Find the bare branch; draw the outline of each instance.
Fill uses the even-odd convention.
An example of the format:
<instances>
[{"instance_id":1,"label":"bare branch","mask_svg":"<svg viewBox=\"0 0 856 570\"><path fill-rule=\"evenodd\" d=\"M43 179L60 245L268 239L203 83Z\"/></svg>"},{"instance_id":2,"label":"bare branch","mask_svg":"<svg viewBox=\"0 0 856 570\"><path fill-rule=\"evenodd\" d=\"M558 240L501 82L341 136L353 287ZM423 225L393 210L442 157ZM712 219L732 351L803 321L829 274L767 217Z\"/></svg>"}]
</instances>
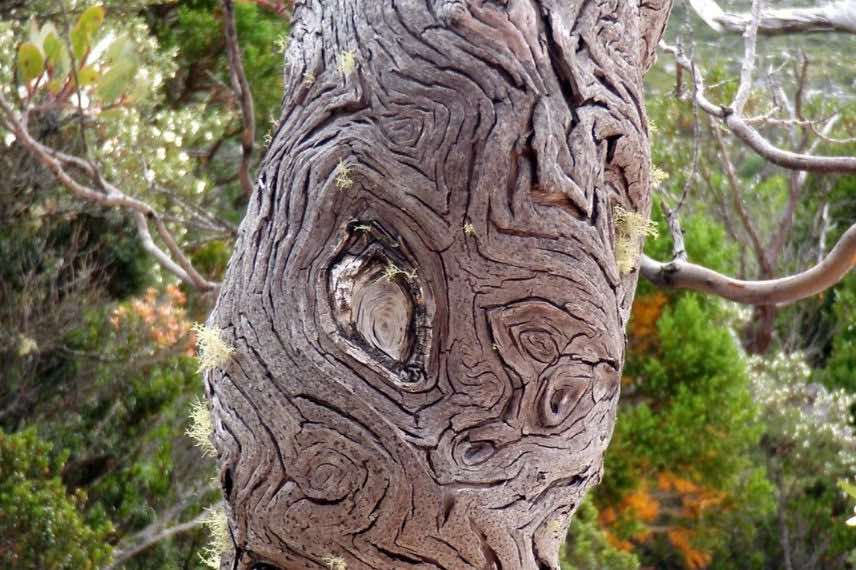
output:
<instances>
[{"instance_id":1,"label":"bare branch","mask_svg":"<svg viewBox=\"0 0 856 570\"><path fill-rule=\"evenodd\" d=\"M798 8L788 8L764 10L760 15L759 32L768 35L814 32L833 32L856 33L856 0L841 0L826 5ZM733 13L724 11L715 0L690 0L690 4L695 11L710 27L719 32L743 33L751 25L752 15Z\"/></svg>"},{"instance_id":2,"label":"bare branch","mask_svg":"<svg viewBox=\"0 0 856 570\"><path fill-rule=\"evenodd\" d=\"M856 223L848 229L828 255L819 263L806 271L790 276L773 280L751 281L737 280L702 266L682 261L662 263L643 255L640 266L641 274L656 285L675 288L690 289L712 294L740 303L754 305L786 304L818 294L839 282L856 264Z\"/></svg>"},{"instance_id":3,"label":"bare branch","mask_svg":"<svg viewBox=\"0 0 856 570\"><path fill-rule=\"evenodd\" d=\"M757 228L745 207L741 195L740 186L733 163L725 146L723 139L716 126L712 124L712 129L719 149L732 198L732 203L743 226L749 237L756 255L757 260L765 274L772 274L772 268L765 253L761 238Z\"/></svg>"},{"instance_id":4,"label":"bare branch","mask_svg":"<svg viewBox=\"0 0 856 570\"><path fill-rule=\"evenodd\" d=\"M732 133L758 154L772 163L788 169L824 173L856 173L856 157L844 156L817 156L789 151L776 147L751 126L747 120L731 108L715 104L704 95L704 82L702 73L679 49L661 42L661 48L675 56L676 63L692 74L695 85L694 98L701 109L712 116L721 120Z\"/></svg>"},{"instance_id":5,"label":"bare branch","mask_svg":"<svg viewBox=\"0 0 856 570\"><path fill-rule=\"evenodd\" d=\"M660 200L660 204L666 218L673 244L673 260L686 261L687 255L683 231L681 226L677 208L671 209L665 200L661 195Z\"/></svg>"},{"instance_id":6,"label":"bare branch","mask_svg":"<svg viewBox=\"0 0 856 570\"><path fill-rule=\"evenodd\" d=\"M223 0L224 14L224 33L230 70L230 76L233 89L240 102L243 126L243 131L241 136L242 146L242 158L240 168L240 180L243 191L248 197L252 195L253 186L250 174L250 164L252 156L255 138L255 120L253 98L246 77L242 61L238 42L233 1L229 0Z\"/></svg>"},{"instance_id":7,"label":"bare branch","mask_svg":"<svg viewBox=\"0 0 856 570\"><path fill-rule=\"evenodd\" d=\"M761 12L764 6L764 0L753 0L752 9L752 19L744 34L744 55L741 70L741 74L738 89L732 104L732 109L735 114L742 116L745 105L748 100L752 86L752 80L756 57L757 35Z\"/></svg>"},{"instance_id":8,"label":"bare branch","mask_svg":"<svg viewBox=\"0 0 856 570\"><path fill-rule=\"evenodd\" d=\"M162 218L149 204L126 194L102 178L99 171L91 164L84 160L47 147L34 139L27 129L27 111L19 118L8 100L0 93L0 122L16 136L16 140L38 161L52 173L57 180L77 198L103 207L120 208L129 212L134 220L143 246L165 269L190 285L202 291L215 290L219 284L207 280L195 269L189 259L177 244ZM96 188L85 185L77 180L65 169L70 165L87 176ZM148 224L153 224L157 233L166 246L168 252L160 248L153 239Z\"/></svg>"},{"instance_id":9,"label":"bare branch","mask_svg":"<svg viewBox=\"0 0 856 570\"><path fill-rule=\"evenodd\" d=\"M136 534L129 540L129 545L114 550L113 561L102 570L114 570L144 551L159 543L182 533L194 530L204 525L208 516L208 512L202 512L191 520L164 528L159 525L159 521Z\"/></svg>"}]
</instances>

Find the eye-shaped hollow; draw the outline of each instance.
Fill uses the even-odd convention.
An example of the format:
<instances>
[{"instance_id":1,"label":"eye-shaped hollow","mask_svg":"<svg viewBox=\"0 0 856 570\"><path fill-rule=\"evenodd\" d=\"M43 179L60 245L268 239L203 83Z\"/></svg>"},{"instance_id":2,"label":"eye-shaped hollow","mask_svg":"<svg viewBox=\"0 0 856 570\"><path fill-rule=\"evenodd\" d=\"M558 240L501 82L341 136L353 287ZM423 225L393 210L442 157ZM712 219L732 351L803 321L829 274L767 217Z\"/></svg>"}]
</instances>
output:
<instances>
[{"instance_id":1,"label":"eye-shaped hollow","mask_svg":"<svg viewBox=\"0 0 856 570\"><path fill-rule=\"evenodd\" d=\"M345 256L332 270L336 316L340 326L355 333L367 348L379 351L396 362L403 363L410 357L414 340L413 330L415 305L408 286L410 275L400 270L396 271L391 270L392 262L379 255L365 256Z\"/></svg>"},{"instance_id":2,"label":"eye-shaped hollow","mask_svg":"<svg viewBox=\"0 0 856 570\"><path fill-rule=\"evenodd\" d=\"M539 389L536 398L539 420L542 426L548 428L553 428L560 425L567 420L578 406L586 393L592 385L593 376L592 369L589 365L563 357L559 362L546 370L539 379Z\"/></svg>"},{"instance_id":3,"label":"eye-shaped hollow","mask_svg":"<svg viewBox=\"0 0 856 570\"><path fill-rule=\"evenodd\" d=\"M405 361L409 355L412 342L410 329L413 313L413 303L408 292L395 280L386 278L381 274L357 281L354 286L352 316L356 329L368 344L400 362Z\"/></svg>"}]
</instances>

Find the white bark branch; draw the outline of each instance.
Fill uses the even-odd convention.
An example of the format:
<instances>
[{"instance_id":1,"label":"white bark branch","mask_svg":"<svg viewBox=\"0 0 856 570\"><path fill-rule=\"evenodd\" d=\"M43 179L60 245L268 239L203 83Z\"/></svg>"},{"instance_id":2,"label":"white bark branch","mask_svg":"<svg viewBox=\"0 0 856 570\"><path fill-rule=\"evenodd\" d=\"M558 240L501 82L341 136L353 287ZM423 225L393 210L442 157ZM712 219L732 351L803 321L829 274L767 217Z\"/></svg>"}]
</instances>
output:
<instances>
[{"instance_id":1,"label":"white bark branch","mask_svg":"<svg viewBox=\"0 0 856 570\"><path fill-rule=\"evenodd\" d=\"M709 100L704 93L704 80L701 71L677 48L661 42L661 48L674 55L677 64L692 74L695 85L694 98L701 109L712 116L718 118L736 137L769 162L791 170L796 170L823 173L856 173L856 157L846 156L818 156L784 150L772 144L750 125L746 118L735 112L733 108L718 105Z\"/></svg>"},{"instance_id":2,"label":"white bark branch","mask_svg":"<svg viewBox=\"0 0 856 570\"><path fill-rule=\"evenodd\" d=\"M640 268L642 275L656 285L674 288L690 289L716 295L742 304L763 305L786 304L818 294L839 282L856 264L856 224L854 224L844 234L829 254L818 264L803 272L783 278L758 281L749 281L734 279L702 266L678 260L667 263L662 263L643 255Z\"/></svg>"},{"instance_id":3,"label":"white bark branch","mask_svg":"<svg viewBox=\"0 0 856 570\"><path fill-rule=\"evenodd\" d=\"M135 222L138 234L144 249L152 255L160 265L186 283L202 291L216 290L220 284L207 280L195 269L187 256L180 248L158 212L147 203L126 194L105 180L94 166L81 158L69 155L43 145L32 137L27 128L28 112L18 117L11 103L0 93L0 123L15 135L16 139L32 156L52 173L57 180L76 197L84 201L103 207L124 209L130 213ZM78 169L90 179L99 189L88 186L78 181L65 169L69 166ZM167 252L156 244L151 236L150 223L166 246Z\"/></svg>"},{"instance_id":4,"label":"white bark branch","mask_svg":"<svg viewBox=\"0 0 856 570\"><path fill-rule=\"evenodd\" d=\"M799 8L786 8L765 10L761 13L759 23L759 33L770 35L815 32L833 32L856 33L856 0L842 0L825 5ZM751 23L752 18L750 14L733 13L724 11L715 0L690 0L689 2L695 12L713 29L718 32L743 33Z\"/></svg>"}]
</instances>

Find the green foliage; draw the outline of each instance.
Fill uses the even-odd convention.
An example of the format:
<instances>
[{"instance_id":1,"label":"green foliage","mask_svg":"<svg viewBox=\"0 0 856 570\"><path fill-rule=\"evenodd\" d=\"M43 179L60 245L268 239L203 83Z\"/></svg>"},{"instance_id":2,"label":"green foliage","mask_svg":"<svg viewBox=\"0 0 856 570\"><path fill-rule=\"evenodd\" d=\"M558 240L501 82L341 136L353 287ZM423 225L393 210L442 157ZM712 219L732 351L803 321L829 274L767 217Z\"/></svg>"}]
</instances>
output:
<instances>
[{"instance_id":1,"label":"green foliage","mask_svg":"<svg viewBox=\"0 0 856 570\"><path fill-rule=\"evenodd\" d=\"M7 568L47 568L59 570L95 570L109 561L111 550L105 541L112 529L110 523L101 518L87 520L80 508L86 501L86 495L82 491L69 495L60 478L66 457L54 453L50 444L39 439L33 429L10 435L0 431L0 566Z\"/></svg>"},{"instance_id":2,"label":"green foliage","mask_svg":"<svg viewBox=\"0 0 856 570\"><path fill-rule=\"evenodd\" d=\"M606 535L599 526L597 510L590 499L585 499L580 505L571 523L566 543L562 546L560 554L560 566L562 570L638 570L640 566L639 560L635 555L617 549L610 544Z\"/></svg>"},{"instance_id":3,"label":"green foliage","mask_svg":"<svg viewBox=\"0 0 856 570\"><path fill-rule=\"evenodd\" d=\"M254 2L237 2L235 6L236 27L246 76L252 89L260 142L271 116L278 116L283 87L282 77L283 55L276 47L277 42L289 31L288 24L284 19L259 8ZM213 72L224 84L229 84L228 67L225 51L222 17L218 0L187 0L175 9L174 19L157 21L154 30L165 49L177 48L179 66L188 73L192 73L195 79L186 87L201 91L210 87L202 78L206 72Z\"/></svg>"},{"instance_id":4,"label":"green foliage","mask_svg":"<svg viewBox=\"0 0 856 570\"><path fill-rule=\"evenodd\" d=\"M41 75L44 69L44 58L41 52L37 46L30 42L26 42L19 47L18 56L18 68L21 79L25 82L28 83Z\"/></svg>"},{"instance_id":5,"label":"green foliage","mask_svg":"<svg viewBox=\"0 0 856 570\"><path fill-rule=\"evenodd\" d=\"M745 453L761 434L748 388L746 369L733 337L728 330L728 318L724 311L704 306L694 294L679 297L674 305L666 309L657 324L658 346L653 355L633 355L626 366L625 374L639 379L634 385L642 402L625 413L617 425L615 448L626 446L637 464L646 463L651 469L667 469L681 466L706 483L726 487L745 461Z\"/></svg>"},{"instance_id":6,"label":"green foliage","mask_svg":"<svg viewBox=\"0 0 856 570\"><path fill-rule=\"evenodd\" d=\"M132 92L137 95L144 95L147 85L141 78L137 78L140 62L137 54L138 48L125 34L119 34L96 60L92 58L105 18L106 11L103 6L95 5L87 8L80 14L69 34L75 66L74 73L68 73L71 69L71 60L64 42L53 23L49 22L39 27L35 21L31 22L30 41L22 43L18 49L18 69L20 79L28 85L48 71L49 81L42 83L36 82L29 95L39 97L38 88L44 92L40 96L54 104L65 104L77 88L93 88L92 92L102 103L109 104Z\"/></svg>"},{"instance_id":7,"label":"green foliage","mask_svg":"<svg viewBox=\"0 0 856 570\"><path fill-rule=\"evenodd\" d=\"M82 60L91 48L95 35L103 22L105 15L105 9L101 6L95 6L87 7L80 16L72 29L70 33L70 39L75 57L78 61Z\"/></svg>"}]
</instances>

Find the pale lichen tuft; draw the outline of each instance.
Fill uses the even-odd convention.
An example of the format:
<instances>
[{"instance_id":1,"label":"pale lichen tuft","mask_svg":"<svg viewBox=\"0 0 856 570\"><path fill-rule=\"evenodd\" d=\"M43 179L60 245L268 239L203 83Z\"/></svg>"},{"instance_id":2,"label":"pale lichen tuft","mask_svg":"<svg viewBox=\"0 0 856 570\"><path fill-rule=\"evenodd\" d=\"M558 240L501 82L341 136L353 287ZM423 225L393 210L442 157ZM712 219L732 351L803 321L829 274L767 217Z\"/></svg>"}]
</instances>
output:
<instances>
[{"instance_id":1,"label":"pale lichen tuft","mask_svg":"<svg viewBox=\"0 0 856 570\"><path fill-rule=\"evenodd\" d=\"M465 235L469 237L475 237L476 235L476 231L475 226L470 222L468 222L464 224L463 229Z\"/></svg>"},{"instance_id":2,"label":"pale lichen tuft","mask_svg":"<svg viewBox=\"0 0 856 570\"><path fill-rule=\"evenodd\" d=\"M203 522L209 532L209 542L200 554L200 558L204 566L216 569L220 568L222 553L230 547L230 538L227 519L225 511L222 505L207 508Z\"/></svg>"},{"instance_id":3,"label":"pale lichen tuft","mask_svg":"<svg viewBox=\"0 0 856 570\"><path fill-rule=\"evenodd\" d=\"M335 185L341 190L349 189L353 186L353 182L351 175L352 170L350 165L349 165L342 159L338 164L335 171Z\"/></svg>"},{"instance_id":4,"label":"pale lichen tuft","mask_svg":"<svg viewBox=\"0 0 856 570\"><path fill-rule=\"evenodd\" d=\"M651 185L653 189L657 189L669 178L669 174L667 172L656 166L652 166L651 171Z\"/></svg>"},{"instance_id":5,"label":"pale lichen tuft","mask_svg":"<svg viewBox=\"0 0 856 570\"><path fill-rule=\"evenodd\" d=\"M654 237L658 235L656 224L637 213L626 210L620 206L616 206L614 210L616 244L615 249L616 262L621 273L626 274L632 272L636 267L641 251L643 238L647 236Z\"/></svg>"},{"instance_id":6,"label":"pale lichen tuft","mask_svg":"<svg viewBox=\"0 0 856 570\"><path fill-rule=\"evenodd\" d=\"M353 72L356 67L356 59L355 50L348 50L339 54L338 63L337 67L340 73L341 73L345 76L349 76Z\"/></svg>"},{"instance_id":7,"label":"pale lichen tuft","mask_svg":"<svg viewBox=\"0 0 856 570\"><path fill-rule=\"evenodd\" d=\"M213 422L211 412L206 402L200 398L194 401L191 405L190 416L190 424L185 433L195 444L202 452L203 456L210 457L216 456L216 449L213 444L212 440L213 432Z\"/></svg>"},{"instance_id":8,"label":"pale lichen tuft","mask_svg":"<svg viewBox=\"0 0 856 570\"><path fill-rule=\"evenodd\" d=\"M322 558L322 563L325 564L328 570L347 570L347 563L343 558L335 556L329 555Z\"/></svg>"},{"instance_id":9,"label":"pale lichen tuft","mask_svg":"<svg viewBox=\"0 0 856 570\"><path fill-rule=\"evenodd\" d=\"M415 269L410 272L404 271L391 261L388 261L388 263L384 270L384 277L390 282L394 280L399 276L403 277L409 281L415 279L417 274Z\"/></svg>"},{"instance_id":10,"label":"pale lichen tuft","mask_svg":"<svg viewBox=\"0 0 856 570\"><path fill-rule=\"evenodd\" d=\"M206 326L197 322L192 328L197 338L197 359L199 363L198 371L202 372L216 368L222 368L227 364L234 352L234 348L228 345L222 338L222 332L219 328Z\"/></svg>"}]
</instances>

